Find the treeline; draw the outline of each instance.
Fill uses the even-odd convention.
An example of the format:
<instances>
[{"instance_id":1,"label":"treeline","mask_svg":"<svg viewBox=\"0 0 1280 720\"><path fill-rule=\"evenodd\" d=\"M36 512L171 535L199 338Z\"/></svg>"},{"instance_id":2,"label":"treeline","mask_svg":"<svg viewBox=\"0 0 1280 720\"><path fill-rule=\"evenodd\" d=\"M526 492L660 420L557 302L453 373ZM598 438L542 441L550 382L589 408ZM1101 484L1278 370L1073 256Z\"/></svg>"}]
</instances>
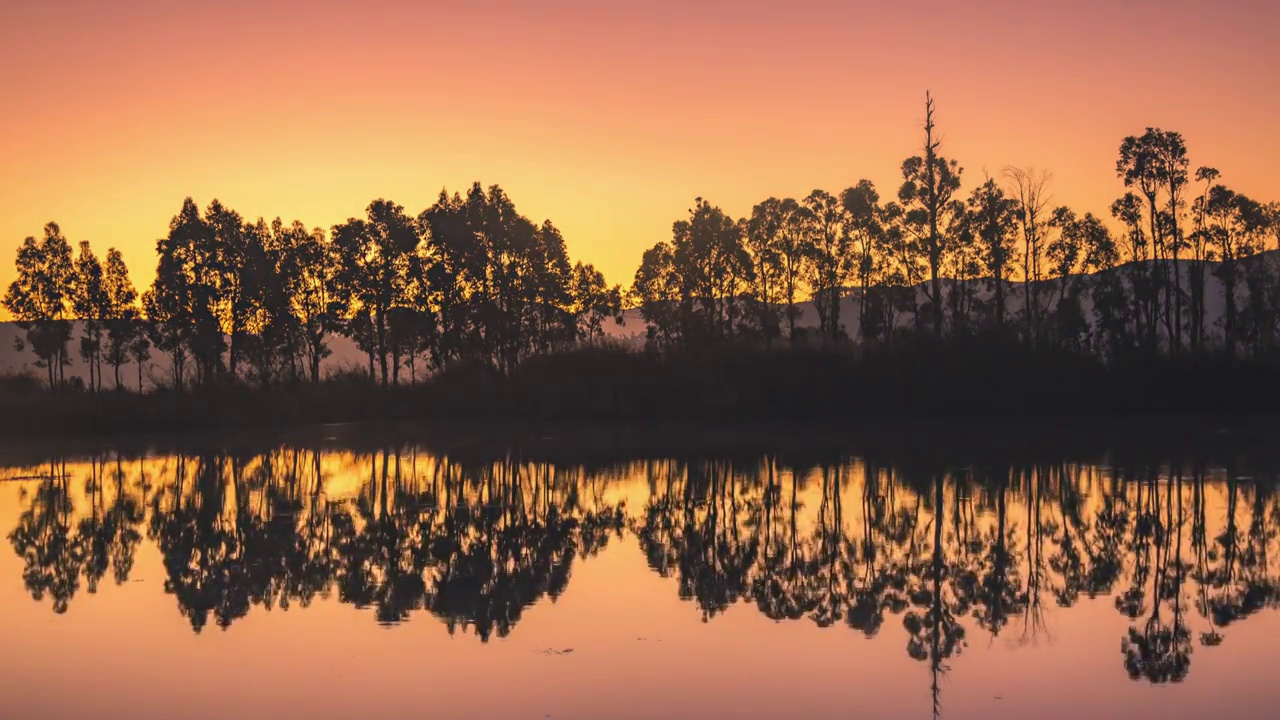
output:
<instances>
[{"instance_id":1,"label":"treeline","mask_svg":"<svg viewBox=\"0 0 1280 720\"><path fill-rule=\"evenodd\" d=\"M1133 353L1272 353L1280 340L1280 268L1271 257L1250 258L1280 240L1280 202L1266 205L1221 185L1218 170L1203 166L1193 172L1181 134L1152 128L1122 141L1115 171L1128 191L1109 208L1116 232L1103 217L1052 204L1051 175L1030 169L1006 168L1000 181L986 176L967 196L961 193L962 167L942 153L929 99L920 153L904 160L895 200L884 201L873 183L865 179L837 194L818 189L800 200L769 198L756 205L747 218L735 219L699 197L688 218L674 223L672 239L646 251L635 279L633 297L647 322L649 340L658 346L687 348L727 343L840 346L851 342L890 346L907 335L935 339L995 335L1036 346L1086 354L1106 360ZM1207 310L1208 277L1217 278L1224 308L1216 328ZM799 301L809 299L817 315L817 328L798 327ZM856 318L841 317L842 299L856 299Z\"/></svg>"},{"instance_id":2,"label":"treeline","mask_svg":"<svg viewBox=\"0 0 1280 720\"><path fill-rule=\"evenodd\" d=\"M1110 363L1137 357L1272 359L1280 345L1280 261L1261 252L1280 240L1280 203L1264 204L1227 188L1213 167L1192 168L1182 135L1154 128L1122 140L1115 170L1127 191L1110 208L1110 219L1052 204L1049 173L1011 167L962 194L963 168L942 153L929 97L920 152L904 161L895 199L885 201L869 179L836 194L817 189L801 200L769 198L739 220L699 197L688 218L674 222L672 238L646 250L629 291L610 285L591 264L571 263L561 233L549 220L539 225L520 215L501 188L475 185L464 195L446 193L415 218L394 202L375 200L365 214L324 230L296 222L249 220L215 200L203 212L188 198L160 241L154 284L139 295L117 250L110 249L104 265L85 242L76 255L56 223L46 226L43 239L28 238L17 253L17 277L3 297L53 388L65 386L73 317L83 321L78 351L88 368L87 388L100 390L107 366L118 389L124 364L136 365L138 390L153 349L170 357L168 384L178 391L241 381L264 388L285 382L319 382L332 336L346 336L366 355L368 376L387 388L459 365L479 365L506 376L523 361L603 337L605 322L621 322L624 306L637 307L646 324L649 348L661 354L786 347L824 350L930 348L930 353L978 341ZM800 323L804 301L812 302L817 326ZM841 308L856 301L854 318Z\"/></svg>"},{"instance_id":3,"label":"treeline","mask_svg":"<svg viewBox=\"0 0 1280 720\"><path fill-rule=\"evenodd\" d=\"M464 195L442 192L437 202L415 218L394 202L372 201L364 218L353 218L326 231L280 220L250 222L216 200L202 213L189 197L157 246L158 263L154 283L139 299L119 252L111 248L105 270L86 242L76 258L57 224L47 224L43 239L28 238L18 252L18 276L5 295L4 304L17 318L52 387L64 386L73 317L84 321L79 351L89 370L88 388L101 390L103 361L114 369L115 388L121 388L120 367L131 359L138 365L138 389L143 388L142 369L153 347L171 357L171 385L180 392L191 379L205 387L239 378L264 387L286 380L319 382L332 335L346 335L368 358L368 372L385 386L399 383L403 372L414 382L422 371L470 360L509 370L523 358L602 336L604 323L621 315L622 292L590 264L571 264L561 233L549 220L539 226L518 213L501 188L475 185Z\"/></svg>"}]
</instances>

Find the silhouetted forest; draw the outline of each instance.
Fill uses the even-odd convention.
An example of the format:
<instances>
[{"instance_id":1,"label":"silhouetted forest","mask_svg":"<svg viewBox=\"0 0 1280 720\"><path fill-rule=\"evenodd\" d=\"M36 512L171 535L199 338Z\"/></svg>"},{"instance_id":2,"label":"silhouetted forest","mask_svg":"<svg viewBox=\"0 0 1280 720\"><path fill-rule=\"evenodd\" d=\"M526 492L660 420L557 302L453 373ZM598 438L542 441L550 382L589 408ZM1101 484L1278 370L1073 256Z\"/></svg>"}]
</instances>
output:
<instances>
[{"instance_id":1,"label":"silhouetted forest","mask_svg":"<svg viewBox=\"0 0 1280 720\"><path fill-rule=\"evenodd\" d=\"M164 588L194 631L231 625L258 608L288 610L328 598L370 610L370 620L394 624L424 612L455 631L486 639L514 632L530 604L560 595L571 582L573 567L624 535L636 539L652 571L673 580L672 588L707 620L740 603L776 620L805 621L868 637L891 632L910 656L929 666L936 700L939 679L970 643L1001 637L1031 642L1050 633L1045 615L1059 608L1054 633L1071 633L1069 609L1082 602L1104 602L1130 622L1115 660L1116 670L1152 684L1186 679L1197 652L1214 652L1240 623L1262 609L1280 607L1280 568L1276 545L1280 508L1273 465L1230 453L1212 457L1181 449L1178 458L1128 452L1089 462L1072 453L1037 452L1013 462L966 454L893 453L854 457L838 452L755 453L582 463L547 463L524 458L518 453L443 455L409 444L325 447L312 444L154 454L103 452L75 462L45 461L35 472L8 541L25 565L22 578L33 597L61 613L105 582L126 583L141 543L154 543L163 557Z\"/></svg>"},{"instance_id":2,"label":"silhouetted forest","mask_svg":"<svg viewBox=\"0 0 1280 720\"><path fill-rule=\"evenodd\" d=\"M323 230L296 222L248 220L216 200L203 211L188 197L158 243L155 281L139 294L117 249L101 261L86 241L76 251L54 222L18 248L16 279L3 297L58 402L41 393L34 378L4 378L0 394L27 419L13 423L31 430L82 416L84 429L184 422L418 417L459 412L622 417L680 414L740 414L767 407L787 414L938 410L1089 412L1130 410L1204 412L1269 411L1280 398L1280 255L1280 202L1262 203L1228 188L1211 166L1193 168L1181 134L1156 128L1122 139L1114 171L1124 194L1101 216L1053 204L1050 173L1012 166L963 190L964 168L943 153L932 98L927 99L921 147L904 161L892 200L865 179L836 194L818 189L801 199L765 199L739 220L700 197L666 240L646 251L629 290L609 283L591 264L571 261L558 228L523 217L499 186L447 193L415 217L394 201L374 200L365 215ZM321 372L334 336L347 337L365 357L361 367ZM642 349L608 340L628 307L646 325ZM73 340L88 377L66 377ZM121 398L150 386L161 399ZM809 306L817 324L801 322Z\"/></svg>"}]
</instances>

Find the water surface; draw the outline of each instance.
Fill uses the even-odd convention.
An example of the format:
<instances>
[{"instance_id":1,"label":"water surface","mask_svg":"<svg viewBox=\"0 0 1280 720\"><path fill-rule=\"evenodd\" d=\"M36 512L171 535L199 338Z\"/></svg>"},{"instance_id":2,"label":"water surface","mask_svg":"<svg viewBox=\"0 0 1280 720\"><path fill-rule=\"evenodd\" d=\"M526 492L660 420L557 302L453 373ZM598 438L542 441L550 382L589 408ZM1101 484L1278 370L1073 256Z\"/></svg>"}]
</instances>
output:
<instances>
[{"instance_id":1,"label":"water surface","mask_svg":"<svg viewBox=\"0 0 1280 720\"><path fill-rule=\"evenodd\" d=\"M440 717L445 718L951 718L1270 717L1275 711L1274 667L1280 652L1280 503L1272 464L1231 454L1192 456L1173 446L1162 455L1054 454L1011 462L844 449L643 457L545 462L527 448L452 456L428 442L337 441L317 435L236 446L205 440L11 453L0 470L0 718Z\"/></svg>"}]
</instances>

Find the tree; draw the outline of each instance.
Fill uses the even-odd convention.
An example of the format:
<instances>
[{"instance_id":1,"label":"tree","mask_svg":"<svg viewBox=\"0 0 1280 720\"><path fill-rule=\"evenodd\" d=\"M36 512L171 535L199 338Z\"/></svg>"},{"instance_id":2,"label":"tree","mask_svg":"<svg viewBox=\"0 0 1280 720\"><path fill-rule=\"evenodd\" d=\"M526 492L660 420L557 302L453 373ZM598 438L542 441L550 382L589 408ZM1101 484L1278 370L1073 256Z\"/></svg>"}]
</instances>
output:
<instances>
[{"instance_id":1,"label":"tree","mask_svg":"<svg viewBox=\"0 0 1280 720\"><path fill-rule=\"evenodd\" d=\"M1186 245L1181 232L1180 220L1184 204L1183 194L1188 182L1189 163L1185 142L1178 132L1154 130L1157 138L1155 142L1156 159L1166 191L1166 204L1165 215L1168 219L1171 233L1168 242L1171 256L1174 287L1174 332L1173 345L1175 352L1182 349L1182 310L1183 300L1181 271L1179 265L1179 252Z\"/></svg>"},{"instance_id":2,"label":"tree","mask_svg":"<svg viewBox=\"0 0 1280 720\"><path fill-rule=\"evenodd\" d=\"M253 263L260 257L261 243L260 234L247 224L239 214L214 199L205 211L203 223L205 231L198 236L201 243L195 247L200 263L196 273L208 284L220 342L222 337L228 338L226 373L233 379L237 376L248 332L247 327L256 305L255 289L251 276L254 271ZM218 348L218 362L208 362L206 373L221 369L221 347ZM211 382L214 378L211 374L206 376L206 382Z\"/></svg>"},{"instance_id":3,"label":"tree","mask_svg":"<svg viewBox=\"0 0 1280 720\"><path fill-rule=\"evenodd\" d=\"M660 242L644 252L634 277L631 294L646 324L648 343L659 346L669 346L683 339L680 324L682 314L679 281L674 268L674 254L670 243Z\"/></svg>"},{"instance_id":4,"label":"tree","mask_svg":"<svg viewBox=\"0 0 1280 720\"><path fill-rule=\"evenodd\" d=\"M660 242L645 253L635 277L633 291L648 326L649 338L656 343L680 342L687 346L711 344L732 338L742 292L749 277L751 261L742 240L742 226L716 207L698 197L688 219L673 223L671 243Z\"/></svg>"},{"instance_id":5,"label":"tree","mask_svg":"<svg viewBox=\"0 0 1280 720\"><path fill-rule=\"evenodd\" d=\"M783 202L776 198L769 198L753 207L751 217L744 220L743 234L751 260L752 293L756 317L755 322L767 346L782 333L778 308L786 298L785 276L786 270L783 243L784 224L786 220Z\"/></svg>"},{"instance_id":6,"label":"tree","mask_svg":"<svg viewBox=\"0 0 1280 720\"><path fill-rule=\"evenodd\" d=\"M1046 258L1054 275L1058 278L1059 291L1054 310L1058 334L1058 342L1065 347L1076 348L1081 338L1088 331L1088 323L1084 317L1080 299L1082 280L1077 274L1081 269L1088 251L1106 243L1101 238L1107 234L1106 226L1089 213L1082 219L1069 208L1062 206L1055 209L1048 225L1059 232L1046 246Z\"/></svg>"},{"instance_id":7,"label":"tree","mask_svg":"<svg viewBox=\"0 0 1280 720\"><path fill-rule=\"evenodd\" d=\"M103 280L103 267L87 242L81 242L75 265L75 272L72 290L72 309L83 325L80 343L80 355L88 370L88 387L91 392L99 391L101 384L101 360L105 319L108 312Z\"/></svg>"},{"instance_id":8,"label":"tree","mask_svg":"<svg viewBox=\"0 0 1280 720\"><path fill-rule=\"evenodd\" d=\"M1228 355L1235 355L1238 338L1237 331L1238 319L1237 292L1239 281L1241 259L1260 251L1270 227L1264 206L1221 185L1215 185L1209 191L1205 205L1205 229L1212 247L1216 250L1220 261L1214 273L1222 281L1224 301L1223 332L1223 345Z\"/></svg>"},{"instance_id":9,"label":"tree","mask_svg":"<svg viewBox=\"0 0 1280 720\"><path fill-rule=\"evenodd\" d=\"M944 272L950 281L946 301L951 318L954 333L968 332L971 322L972 308L976 295L976 281L983 271L982 250L966 205L956 200L947 231L950 240L944 258Z\"/></svg>"},{"instance_id":10,"label":"tree","mask_svg":"<svg viewBox=\"0 0 1280 720\"><path fill-rule=\"evenodd\" d=\"M1148 352L1154 352L1158 346L1159 286L1155 270L1147 261L1150 256L1152 243L1142 223L1142 199L1130 191L1111 205L1111 215L1123 223L1125 230L1123 237L1121 260L1125 265L1129 282L1129 289L1134 307L1134 334Z\"/></svg>"},{"instance_id":11,"label":"tree","mask_svg":"<svg viewBox=\"0 0 1280 720\"><path fill-rule=\"evenodd\" d=\"M141 329L136 305L137 294L120 251L115 248L109 248L103 275L104 314L107 342L105 355L114 372L115 386L117 390L122 388L120 369L129 359L129 349Z\"/></svg>"},{"instance_id":12,"label":"tree","mask_svg":"<svg viewBox=\"0 0 1280 720\"><path fill-rule=\"evenodd\" d=\"M1034 342L1040 337L1042 312L1039 296L1040 284L1044 277L1042 263L1044 256L1052 195L1050 189L1052 175L1046 171L1038 171L1033 168L1006 167L1003 173L1012 187L1012 194L1019 206L1018 219L1023 239L1022 268L1024 292L1024 316L1026 320L1028 342Z\"/></svg>"},{"instance_id":13,"label":"tree","mask_svg":"<svg viewBox=\"0 0 1280 720\"><path fill-rule=\"evenodd\" d=\"M939 154L940 140L934 138L934 102L931 95L926 94L925 138L922 155L909 158L902 165L903 183L897 195L905 210L905 224L914 239L913 244L929 263L929 291L935 335L940 338L943 332L943 312L939 272L947 249L948 238L945 233L958 209L952 198L959 188L962 170L956 161L947 159Z\"/></svg>"},{"instance_id":14,"label":"tree","mask_svg":"<svg viewBox=\"0 0 1280 720\"><path fill-rule=\"evenodd\" d=\"M604 335L604 324L607 319L614 319L617 324L622 324L622 291L618 285L608 286L602 273L592 265L579 262L573 266L572 275L573 318L574 316L577 337L590 341L598 339Z\"/></svg>"},{"instance_id":15,"label":"tree","mask_svg":"<svg viewBox=\"0 0 1280 720\"><path fill-rule=\"evenodd\" d=\"M186 367L191 326L186 321L190 288L176 258L162 255L157 268L156 278L151 289L143 293L142 304L148 322L147 355L151 346L170 355L171 363L171 380L176 391L182 393L185 387ZM139 363L139 392L142 392L141 375L141 363ZM130 351L133 356L135 345L131 344Z\"/></svg>"},{"instance_id":16,"label":"tree","mask_svg":"<svg viewBox=\"0 0 1280 720\"><path fill-rule=\"evenodd\" d=\"M26 238L17 253L16 267L17 277L9 286L3 300L4 307L13 314L37 357L39 366L46 368L49 387L54 390L63 382L63 368L67 362L66 349L72 328L65 317L72 301L74 289L74 268L71 248L57 224L51 222L45 226L43 239L39 242L33 237Z\"/></svg>"},{"instance_id":17,"label":"tree","mask_svg":"<svg viewBox=\"0 0 1280 720\"><path fill-rule=\"evenodd\" d=\"M837 344L842 330L840 322L840 305L845 283L849 274L850 252L850 237L846 212L839 199L823 190L814 190L804 201L806 224L805 245L809 253L808 279L811 295L819 320L819 332L825 343Z\"/></svg>"},{"instance_id":18,"label":"tree","mask_svg":"<svg viewBox=\"0 0 1280 720\"><path fill-rule=\"evenodd\" d=\"M470 356L509 372L526 354L549 351L573 340L576 332L574 313L574 271L561 233L550 220L538 225L518 213L513 203L499 185L485 189L476 182L464 196L443 191L435 204L420 215L418 221L426 236L423 249L414 257L418 273L411 292L420 324L429 336L425 346L438 365Z\"/></svg>"},{"instance_id":19,"label":"tree","mask_svg":"<svg viewBox=\"0 0 1280 720\"><path fill-rule=\"evenodd\" d=\"M847 189L841 194L841 203L847 216L850 247L852 254L850 261L854 268L859 288L859 335L865 339L869 337L866 329L868 325L868 296L882 269L883 260L878 251L884 231L882 220L883 211L879 203L880 197L871 181L863 179L854 186Z\"/></svg>"},{"instance_id":20,"label":"tree","mask_svg":"<svg viewBox=\"0 0 1280 720\"><path fill-rule=\"evenodd\" d=\"M370 357L370 364L377 358L381 371L381 380L384 387L390 386L392 369L389 365L390 344L388 317L394 307L405 302L406 267L421 238L415 220L405 214L402 206L379 198L368 206L366 219L352 218L332 229L332 242L337 258L336 286L350 297L355 318L346 325L345 331Z\"/></svg>"},{"instance_id":21,"label":"tree","mask_svg":"<svg viewBox=\"0 0 1280 720\"><path fill-rule=\"evenodd\" d=\"M1016 199L1008 197L993 179L989 178L983 184L974 189L967 202L966 216L970 229L978 245L978 253L985 271L989 273L994 291L994 311L997 330L1003 334L1005 326L1006 301L1005 290L1016 253L1015 235L1020 207Z\"/></svg>"},{"instance_id":22,"label":"tree","mask_svg":"<svg viewBox=\"0 0 1280 720\"><path fill-rule=\"evenodd\" d=\"M143 393L143 381L144 367L151 357L150 349L152 345L151 338L154 334L153 325L150 321L139 318L133 318L132 336L127 348L129 357L135 364L137 373L138 393Z\"/></svg>"},{"instance_id":23,"label":"tree","mask_svg":"<svg viewBox=\"0 0 1280 720\"><path fill-rule=\"evenodd\" d=\"M438 367L468 356L481 354L480 329L477 325L479 305L487 280L487 260L481 256L476 237L468 222L465 202L459 194L450 195L443 189L436 203L422 213L417 219L426 236L421 267L425 283L418 290L428 296L418 298L432 307L438 317L436 335L432 342L433 360Z\"/></svg>"},{"instance_id":24,"label":"tree","mask_svg":"<svg viewBox=\"0 0 1280 720\"><path fill-rule=\"evenodd\" d=\"M779 218L779 231L777 247L781 272L782 293L786 303L786 314L788 329L788 340L794 344L796 337L796 324L799 314L796 302L806 261L806 252L804 238L805 211L797 201L791 198L780 200L778 208Z\"/></svg>"},{"instance_id":25,"label":"tree","mask_svg":"<svg viewBox=\"0 0 1280 720\"><path fill-rule=\"evenodd\" d=\"M884 330L886 337L890 336L896 324L896 315L899 309L904 309L912 314L914 332L920 333L922 326L917 289L928 275L928 256L921 251L917 233L911 226L912 222L905 208L894 201L885 205L883 215L884 232L880 244L882 256L886 258L892 269L885 282L887 296L880 306L884 313Z\"/></svg>"},{"instance_id":26,"label":"tree","mask_svg":"<svg viewBox=\"0 0 1280 720\"><path fill-rule=\"evenodd\" d=\"M224 269L225 254L218 248L216 231L202 218L194 201L187 197L180 212L171 221L168 235L157 242L157 271L152 287L144 296L143 303L152 328L154 346L171 355L174 387L180 392L184 389L187 359L194 361L198 378L206 385L212 384L219 374L226 345L221 323L227 288ZM223 224L227 216L216 201L210 206Z\"/></svg>"},{"instance_id":27,"label":"tree","mask_svg":"<svg viewBox=\"0 0 1280 720\"><path fill-rule=\"evenodd\" d=\"M1190 337L1193 351L1200 352L1203 348L1205 337L1205 297L1206 289L1205 264L1208 259L1212 240L1208 231L1206 220L1209 195L1220 175L1219 171L1212 167L1202 166L1195 172L1195 180L1205 183L1202 194L1193 201L1194 229L1189 237L1192 254L1189 276L1190 284Z\"/></svg>"},{"instance_id":28,"label":"tree","mask_svg":"<svg viewBox=\"0 0 1280 720\"><path fill-rule=\"evenodd\" d=\"M1147 203L1146 218L1149 226L1153 252L1158 265L1158 286L1164 292L1163 317L1167 338L1173 351L1181 350L1181 282L1178 264L1178 252L1182 243L1178 221L1183 202L1181 194L1187 182L1188 163L1184 141L1179 133L1148 127L1142 136L1128 136L1122 141L1116 166L1117 176L1123 179L1125 187L1137 187ZM1172 259L1172 291L1168 263ZM1162 208L1160 201L1163 190L1165 202Z\"/></svg>"},{"instance_id":29,"label":"tree","mask_svg":"<svg viewBox=\"0 0 1280 720\"><path fill-rule=\"evenodd\" d=\"M319 383L321 362L331 354L327 341L327 335L339 329L338 319L342 311L340 298L334 296L332 289L335 279L335 258L324 231L318 227L309 231L300 220L286 226L278 217L272 224L272 246L277 256L276 265L292 319L301 338L309 377L313 383Z\"/></svg>"},{"instance_id":30,"label":"tree","mask_svg":"<svg viewBox=\"0 0 1280 720\"><path fill-rule=\"evenodd\" d=\"M548 352L572 342L577 338L577 325L573 310L574 298L573 289L574 269L570 262L563 236L550 220L546 220L535 231L526 266L520 271L529 276L524 285L530 310L527 321L529 338L526 349L535 352Z\"/></svg>"}]
</instances>

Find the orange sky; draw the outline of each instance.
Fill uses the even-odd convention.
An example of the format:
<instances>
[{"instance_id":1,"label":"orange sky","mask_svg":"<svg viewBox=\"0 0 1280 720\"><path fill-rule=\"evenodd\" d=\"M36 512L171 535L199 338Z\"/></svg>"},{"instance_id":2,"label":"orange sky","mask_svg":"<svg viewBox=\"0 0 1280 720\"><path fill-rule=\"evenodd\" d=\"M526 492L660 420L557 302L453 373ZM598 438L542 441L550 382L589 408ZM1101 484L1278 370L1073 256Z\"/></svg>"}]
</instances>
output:
<instances>
[{"instance_id":1,"label":"orange sky","mask_svg":"<svg viewBox=\"0 0 1280 720\"><path fill-rule=\"evenodd\" d=\"M1273 135L1280 112L1280 47L1274 40L1280 14L1271 0L1160 0L832 2L587 2L267 2L49 1L0 5L0 287L12 281L12 257L21 240L55 219L71 239L121 247L140 287L151 281L154 243L188 194L203 206L216 196L250 218L280 216L326 227L361 211L375 197L393 198L416 215L443 187L463 188L474 179L503 185L525 215L559 224L575 257L594 261L613 281L628 284L643 249L669 236L670 226L700 194L737 216L768 195L803 195L818 186L835 192L867 176L888 196L896 192L899 162L916 148L925 88L935 92L946 151L965 166L966 187L1009 163L1052 169L1058 201L1101 213L1122 190L1112 171L1119 140L1152 124L1184 133L1195 164L1213 164L1232 187L1265 200L1280 198L1280 145Z\"/></svg>"}]
</instances>

